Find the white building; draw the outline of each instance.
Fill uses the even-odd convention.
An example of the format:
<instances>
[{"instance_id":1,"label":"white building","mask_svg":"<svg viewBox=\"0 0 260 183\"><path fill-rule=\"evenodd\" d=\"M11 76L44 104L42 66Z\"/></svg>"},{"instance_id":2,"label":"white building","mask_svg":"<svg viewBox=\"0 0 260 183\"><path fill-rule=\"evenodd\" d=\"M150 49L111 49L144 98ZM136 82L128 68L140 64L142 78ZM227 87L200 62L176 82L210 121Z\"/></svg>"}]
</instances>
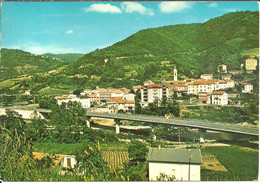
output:
<instances>
[{"instance_id":1,"label":"white building","mask_svg":"<svg viewBox=\"0 0 260 183\"><path fill-rule=\"evenodd\" d=\"M253 93L253 85L249 83L242 83L243 86L242 93Z\"/></svg>"},{"instance_id":2,"label":"white building","mask_svg":"<svg viewBox=\"0 0 260 183\"><path fill-rule=\"evenodd\" d=\"M152 103L156 100L161 100L166 97L167 99L169 96L169 89L165 85L159 84L151 84L149 85L143 86L141 89L141 100L140 104L144 107L148 106L149 103Z\"/></svg>"},{"instance_id":3,"label":"white building","mask_svg":"<svg viewBox=\"0 0 260 183\"><path fill-rule=\"evenodd\" d=\"M207 92L213 92L215 90L215 86L213 81L198 80L194 82L187 83L188 85L188 92L186 93L191 94L199 95L197 94L203 92L209 93Z\"/></svg>"},{"instance_id":4,"label":"white building","mask_svg":"<svg viewBox=\"0 0 260 183\"><path fill-rule=\"evenodd\" d=\"M223 64L224 65L218 65L218 73L227 73L227 66Z\"/></svg>"},{"instance_id":5,"label":"white building","mask_svg":"<svg viewBox=\"0 0 260 183\"><path fill-rule=\"evenodd\" d=\"M30 90L25 90L25 94L24 92L25 95L30 95L30 93L31 95Z\"/></svg>"},{"instance_id":6,"label":"white building","mask_svg":"<svg viewBox=\"0 0 260 183\"><path fill-rule=\"evenodd\" d=\"M66 168L74 168L77 162L74 155L60 155L62 158L59 164L61 167Z\"/></svg>"},{"instance_id":7,"label":"white building","mask_svg":"<svg viewBox=\"0 0 260 183\"><path fill-rule=\"evenodd\" d=\"M62 103L68 103L69 101L74 102L79 102L82 106L82 107L86 109L89 108L90 108L90 100L89 98L85 98L81 99L82 98L72 97L74 98L67 96L62 96L56 99L57 100L57 104L60 105L62 105Z\"/></svg>"},{"instance_id":8,"label":"white building","mask_svg":"<svg viewBox=\"0 0 260 183\"><path fill-rule=\"evenodd\" d=\"M178 181L200 181L200 166L202 163L201 153L200 149L174 149L164 148L160 149L156 148L150 148L149 151L148 155L147 160L149 164L149 180L152 181L156 181L157 177L159 177L161 173L165 174L168 176L174 176L177 182Z\"/></svg>"},{"instance_id":9,"label":"white building","mask_svg":"<svg viewBox=\"0 0 260 183\"><path fill-rule=\"evenodd\" d=\"M201 74L201 79L209 80L213 79L213 75L211 74L203 74L202 76Z\"/></svg>"},{"instance_id":10,"label":"white building","mask_svg":"<svg viewBox=\"0 0 260 183\"><path fill-rule=\"evenodd\" d=\"M107 102L108 106L108 113L113 113L124 112L128 113L129 112L134 112L135 110L135 100L131 100L132 98L128 96L124 96L126 97L115 97L111 99Z\"/></svg>"},{"instance_id":11,"label":"white building","mask_svg":"<svg viewBox=\"0 0 260 183\"><path fill-rule=\"evenodd\" d=\"M224 91L218 91L211 93L211 94L209 98L211 104L220 105L227 105L228 103L228 94Z\"/></svg>"}]
</instances>

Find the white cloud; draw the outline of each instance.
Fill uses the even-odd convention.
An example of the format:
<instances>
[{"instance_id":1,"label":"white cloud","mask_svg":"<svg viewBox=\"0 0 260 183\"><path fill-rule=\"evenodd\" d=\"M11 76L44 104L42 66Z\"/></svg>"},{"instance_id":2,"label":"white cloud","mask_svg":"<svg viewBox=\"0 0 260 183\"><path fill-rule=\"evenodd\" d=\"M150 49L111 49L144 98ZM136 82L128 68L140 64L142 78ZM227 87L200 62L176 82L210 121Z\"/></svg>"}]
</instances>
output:
<instances>
[{"instance_id":1,"label":"white cloud","mask_svg":"<svg viewBox=\"0 0 260 183\"><path fill-rule=\"evenodd\" d=\"M174 1L176 2L172 1L165 1L167 2L162 2L159 4L159 8L161 12L166 13L180 12L186 9L190 9L191 7L191 2L186 2Z\"/></svg>"},{"instance_id":2,"label":"white cloud","mask_svg":"<svg viewBox=\"0 0 260 183\"><path fill-rule=\"evenodd\" d=\"M213 2L209 4L208 7L213 8L217 7L219 5L215 2Z\"/></svg>"},{"instance_id":3,"label":"white cloud","mask_svg":"<svg viewBox=\"0 0 260 183\"><path fill-rule=\"evenodd\" d=\"M75 32L73 30L69 30L64 33L69 34L71 34Z\"/></svg>"},{"instance_id":4,"label":"white cloud","mask_svg":"<svg viewBox=\"0 0 260 183\"><path fill-rule=\"evenodd\" d=\"M113 6L110 4L93 4L87 8L84 8L84 11L87 12L93 12L108 13L122 13L120 9L118 7L114 6Z\"/></svg>"},{"instance_id":5,"label":"white cloud","mask_svg":"<svg viewBox=\"0 0 260 183\"><path fill-rule=\"evenodd\" d=\"M122 2L124 3L120 3L122 4L120 5L124 12L127 13L132 13L136 12L142 14L142 15L146 15L153 16L154 15L153 11L149 8L144 7L144 6L139 3L135 2Z\"/></svg>"},{"instance_id":6,"label":"white cloud","mask_svg":"<svg viewBox=\"0 0 260 183\"><path fill-rule=\"evenodd\" d=\"M237 10L238 9L231 8L229 9L220 9L224 12L236 12Z\"/></svg>"}]
</instances>

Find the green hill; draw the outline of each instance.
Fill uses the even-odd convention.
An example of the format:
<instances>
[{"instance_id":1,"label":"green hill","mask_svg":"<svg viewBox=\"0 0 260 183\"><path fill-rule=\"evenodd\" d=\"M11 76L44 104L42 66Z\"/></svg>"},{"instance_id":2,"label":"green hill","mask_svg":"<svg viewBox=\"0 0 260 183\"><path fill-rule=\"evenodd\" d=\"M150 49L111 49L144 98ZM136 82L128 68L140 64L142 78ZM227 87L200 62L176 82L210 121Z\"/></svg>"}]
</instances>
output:
<instances>
[{"instance_id":1,"label":"green hill","mask_svg":"<svg viewBox=\"0 0 260 183\"><path fill-rule=\"evenodd\" d=\"M21 50L11 49L7 49L3 48L2 50L1 48L1 74L0 79L2 80L16 77L16 76L25 74L29 74L48 71L62 65L65 62L60 60L52 58L48 58L44 56L40 55L35 55Z\"/></svg>"},{"instance_id":2,"label":"green hill","mask_svg":"<svg viewBox=\"0 0 260 183\"><path fill-rule=\"evenodd\" d=\"M84 54L78 53L71 53L59 54L45 53L46 54L42 54L42 55L47 57L56 58L66 61L71 62L71 61L75 61L84 56Z\"/></svg>"},{"instance_id":3,"label":"green hill","mask_svg":"<svg viewBox=\"0 0 260 183\"><path fill-rule=\"evenodd\" d=\"M111 86L116 87L124 86L128 87L134 84L139 84L147 79L157 80L164 79L171 79L173 66L176 65L178 69L180 77L198 77L203 73L217 73L217 65L222 64L226 64L229 70L239 69L242 58L241 53L245 50L258 48L259 38L259 17L258 12L236 12L227 14L210 20L201 24L187 24L168 26L143 30L136 33L122 41L103 49L94 51L81 58L76 62L71 63L64 71L67 76L84 75L89 79L84 78L84 85L91 86L99 85L105 87Z\"/></svg>"}]
</instances>

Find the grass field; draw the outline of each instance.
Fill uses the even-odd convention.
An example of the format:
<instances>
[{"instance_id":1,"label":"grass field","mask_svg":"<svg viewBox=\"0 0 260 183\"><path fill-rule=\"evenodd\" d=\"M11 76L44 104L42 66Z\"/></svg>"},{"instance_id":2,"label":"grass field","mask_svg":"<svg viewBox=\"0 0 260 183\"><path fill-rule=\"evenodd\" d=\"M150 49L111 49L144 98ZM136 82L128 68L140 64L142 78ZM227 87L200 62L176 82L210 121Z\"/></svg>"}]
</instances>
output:
<instances>
[{"instance_id":1,"label":"grass field","mask_svg":"<svg viewBox=\"0 0 260 183\"><path fill-rule=\"evenodd\" d=\"M45 88L44 88L40 90L39 91L40 94L45 95L51 95L55 94L59 95L68 94L68 92L71 90L67 89L60 89L47 87Z\"/></svg>"},{"instance_id":2,"label":"grass field","mask_svg":"<svg viewBox=\"0 0 260 183\"><path fill-rule=\"evenodd\" d=\"M259 58L259 48L255 48L253 49L247 50L241 53L242 56L249 55L251 57L258 56Z\"/></svg>"},{"instance_id":3,"label":"grass field","mask_svg":"<svg viewBox=\"0 0 260 183\"><path fill-rule=\"evenodd\" d=\"M201 180L204 181L244 181L257 180L258 178L258 154L259 152L255 150L246 149L238 146L231 146L229 147L208 147L202 150L203 153L210 153L216 156L216 157L223 166L229 171L227 172L219 172L203 169L201 171Z\"/></svg>"},{"instance_id":4,"label":"grass field","mask_svg":"<svg viewBox=\"0 0 260 183\"><path fill-rule=\"evenodd\" d=\"M19 77L21 78L9 79L5 80L0 82L0 89L7 88L9 88L13 86L13 84L14 86L16 82L26 79L28 77Z\"/></svg>"}]
</instances>

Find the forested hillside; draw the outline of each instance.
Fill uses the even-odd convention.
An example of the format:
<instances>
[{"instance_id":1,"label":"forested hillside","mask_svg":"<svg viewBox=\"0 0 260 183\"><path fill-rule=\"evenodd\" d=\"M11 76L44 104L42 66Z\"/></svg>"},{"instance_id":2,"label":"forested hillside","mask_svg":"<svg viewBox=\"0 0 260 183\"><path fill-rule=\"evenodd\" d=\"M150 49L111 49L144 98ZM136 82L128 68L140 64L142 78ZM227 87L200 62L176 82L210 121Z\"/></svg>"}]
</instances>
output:
<instances>
[{"instance_id":1,"label":"forested hillside","mask_svg":"<svg viewBox=\"0 0 260 183\"><path fill-rule=\"evenodd\" d=\"M39 55L35 55L21 50L11 49L7 49L3 48L5 49L1 49L1 63L0 68L1 66L1 72L0 79L2 80L10 78L13 78L19 75L36 73L38 72L42 72L50 70L62 65L63 61L60 60Z\"/></svg>"},{"instance_id":2,"label":"forested hillside","mask_svg":"<svg viewBox=\"0 0 260 183\"><path fill-rule=\"evenodd\" d=\"M180 77L197 77L203 73L217 73L217 65L222 64L226 64L229 70L240 69L240 64L243 59L241 53L246 50L258 48L259 38L259 17L258 12L240 12L230 13L217 18L212 19L202 24L193 24L168 26L144 30L140 31L124 40L106 48L100 50L96 50L86 55L70 65L64 72L66 75L71 76L78 74L85 76L84 80L87 85L98 84L105 86L127 86L133 84L139 84L147 79L159 80L162 79L171 79L172 69L175 64L178 69Z\"/></svg>"},{"instance_id":3,"label":"forested hillside","mask_svg":"<svg viewBox=\"0 0 260 183\"><path fill-rule=\"evenodd\" d=\"M84 54L78 53L71 53L59 54L45 53L46 54L42 54L42 55L47 57L58 58L65 61L72 62L70 61L75 61L84 56Z\"/></svg>"}]
</instances>

